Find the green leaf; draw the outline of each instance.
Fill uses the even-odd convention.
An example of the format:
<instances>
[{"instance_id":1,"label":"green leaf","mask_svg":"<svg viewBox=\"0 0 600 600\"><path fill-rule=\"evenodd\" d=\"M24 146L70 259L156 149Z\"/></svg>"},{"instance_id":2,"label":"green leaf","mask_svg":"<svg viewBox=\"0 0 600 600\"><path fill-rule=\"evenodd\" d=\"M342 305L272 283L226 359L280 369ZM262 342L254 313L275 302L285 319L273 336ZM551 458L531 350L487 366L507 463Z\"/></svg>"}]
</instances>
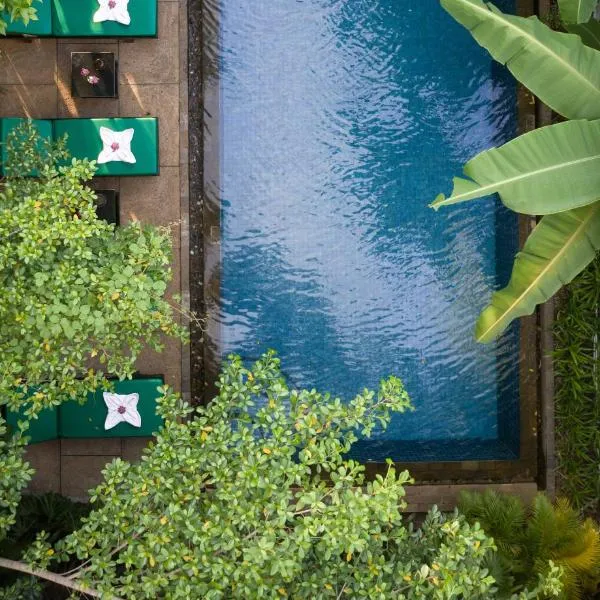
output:
<instances>
[{"instance_id":1,"label":"green leaf","mask_svg":"<svg viewBox=\"0 0 600 600\"><path fill-rule=\"evenodd\" d=\"M535 215L562 212L595 202L600 194L600 120L594 121L579 120L565 122L538 129L523 135L498 148L482 152L465 165L464 174L471 179L455 178L452 195L447 198L441 193L431 206L436 210L442 206L466 201L498 192L505 205L516 212Z\"/></svg>"},{"instance_id":2,"label":"green leaf","mask_svg":"<svg viewBox=\"0 0 600 600\"><path fill-rule=\"evenodd\" d=\"M481 0L441 0L442 5L454 18L468 29L480 45L486 48L497 61L507 66L513 75L556 112L570 119L600 119L600 53L584 45L578 36L554 31L534 17L526 18L504 14L494 6Z\"/></svg>"},{"instance_id":3,"label":"green leaf","mask_svg":"<svg viewBox=\"0 0 600 600\"><path fill-rule=\"evenodd\" d=\"M494 294L490 305L483 311L478 320L475 334L477 341L485 343L492 341L496 337L516 318L532 314L538 304L545 302L565 284L569 282L591 262L600 248L600 202L574 210L554 215L545 216L530 235L522 251L517 256L508 286Z\"/></svg>"},{"instance_id":4,"label":"green leaf","mask_svg":"<svg viewBox=\"0 0 600 600\"><path fill-rule=\"evenodd\" d=\"M600 51L600 23L594 19L591 19L588 23L572 24L567 25L568 31L579 36L585 45Z\"/></svg>"},{"instance_id":5,"label":"green leaf","mask_svg":"<svg viewBox=\"0 0 600 600\"><path fill-rule=\"evenodd\" d=\"M574 24L587 22L590 18L598 3L598 0L559 0L560 16L565 23L570 23Z\"/></svg>"}]
</instances>

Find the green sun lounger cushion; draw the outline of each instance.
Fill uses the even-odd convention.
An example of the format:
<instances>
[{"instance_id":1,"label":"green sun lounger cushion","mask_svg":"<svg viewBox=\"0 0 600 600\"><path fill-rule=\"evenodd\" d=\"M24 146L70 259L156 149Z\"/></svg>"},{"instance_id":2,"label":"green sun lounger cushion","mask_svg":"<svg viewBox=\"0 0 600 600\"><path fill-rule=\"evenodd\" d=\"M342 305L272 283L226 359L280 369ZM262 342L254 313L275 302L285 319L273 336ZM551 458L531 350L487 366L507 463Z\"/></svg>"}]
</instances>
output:
<instances>
[{"instance_id":1,"label":"green sun lounger cushion","mask_svg":"<svg viewBox=\"0 0 600 600\"><path fill-rule=\"evenodd\" d=\"M29 427L25 434L30 439L30 443L35 443L58 439L58 411L55 407L42 410L38 415L38 418L30 421ZM26 419L24 416L24 410L14 412L6 409L6 420L9 430L14 431L18 429L18 422ZM33 387L28 393L28 397L36 393L38 388Z\"/></svg>"},{"instance_id":2,"label":"green sun lounger cushion","mask_svg":"<svg viewBox=\"0 0 600 600\"><path fill-rule=\"evenodd\" d=\"M97 176L157 175L159 171L158 148L158 125L157 118L139 118L89 119L58 119L54 121L54 130L55 140L68 134L67 149L74 158L85 158L98 161Z\"/></svg>"},{"instance_id":3,"label":"green sun lounger cushion","mask_svg":"<svg viewBox=\"0 0 600 600\"><path fill-rule=\"evenodd\" d=\"M45 0L42 2L34 2L33 6L37 11L37 20L30 20L26 25L22 20L11 21L10 13L7 10L0 13L2 18L7 24L6 35L21 35L44 36L52 36L52 5L50 0Z\"/></svg>"},{"instance_id":4,"label":"green sun lounger cushion","mask_svg":"<svg viewBox=\"0 0 600 600\"><path fill-rule=\"evenodd\" d=\"M1 144L0 161L0 174L4 175L3 167L7 159L7 147L6 145L9 133L16 127L26 121L26 119L20 118L2 118L0 121L0 140ZM32 120L33 125L37 130L41 137L52 141L53 135L53 128L52 121L48 120ZM30 174L33 176L36 174L32 173Z\"/></svg>"},{"instance_id":5,"label":"green sun lounger cushion","mask_svg":"<svg viewBox=\"0 0 600 600\"><path fill-rule=\"evenodd\" d=\"M156 401L160 396L157 388L163 385L163 379L159 377L148 377L116 382L114 392L107 392L108 398L104 399L104 391L100 389L89 395L85 404L81 405L75 402L67 402L59 408L59 435L63 438L85 438L144 437L151 436L162 424L162 419L155 413Z\"/></svg>"},{"instance_id":6,"label":"green sun lounger cushion","mask_svg":"<svg viewBox=\"0 0 600 600\"><path fill-rule=\"evenodd\" d=\"M37 419L31 420L29 427L25 434L30 439L30 443L35 443L58 439L58 413L56 408L51 409L46 409L40 412ZM18 427L18 420L24 420L22 412L15 413L7 410L6 420L10 430L16 430Z\"/></svg>"},{"instance_id":7,"label":"green sun lounger cushion","mask_svg":"<svg viewBox=\"0 0 600 600\"><path fill-rule=\"evenodd\" d=\"M55 37L155 37L157 33L157 0L112 0L109 5L109 0L51 0L53 25L52 32Z\"/></svg>"}]
</instances>

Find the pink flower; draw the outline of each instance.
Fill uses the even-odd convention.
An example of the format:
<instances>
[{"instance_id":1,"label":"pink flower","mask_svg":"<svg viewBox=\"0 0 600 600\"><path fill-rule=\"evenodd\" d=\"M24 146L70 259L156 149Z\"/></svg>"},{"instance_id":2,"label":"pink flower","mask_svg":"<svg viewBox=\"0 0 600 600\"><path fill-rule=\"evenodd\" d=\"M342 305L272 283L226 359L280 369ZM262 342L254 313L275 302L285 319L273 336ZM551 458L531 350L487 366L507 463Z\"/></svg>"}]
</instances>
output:
<instances>
[{"instance_id":1,"label":"pink flower","mask_svg":"<svg viewBox=\"0 0 600 600\"><path fill-rule=\"evenodd\" d=\"M117 142L113 142L110 147L114 153L115 152L120 148L120 146Z\"/></svg>"},{"instance_id":2,"label":"pink flower","mask_svg":"<svg viewBox=\"0 0 600 600\"><path fill-rule=\"evenodd\" d=\"M114 9L116 6L116 1L114 0L109 0L108 5L108 6L110 9Z\"/></svg>"},{"instance_id":3,"label":"pink flower","mask_svg":"<svg viewBox=\"0 0 600 600\"><path fill-rule=\"evenodd\" d=\"M82 68L80 72L81 76L86 77L89 75L90 75L90 73L89 69L85 68Z\"/></svg>"},{"instance_id":4,"label":"pink flower","mask_svg":"<svg viewBox=\"0 0 600 600\"><path fill-rule=\"evenodd\" d=\"M87 77L87 81L92 85L95 85L99 83L100 79L96 76L94 75L90 75Z\"/></svg>"}]
</instances>

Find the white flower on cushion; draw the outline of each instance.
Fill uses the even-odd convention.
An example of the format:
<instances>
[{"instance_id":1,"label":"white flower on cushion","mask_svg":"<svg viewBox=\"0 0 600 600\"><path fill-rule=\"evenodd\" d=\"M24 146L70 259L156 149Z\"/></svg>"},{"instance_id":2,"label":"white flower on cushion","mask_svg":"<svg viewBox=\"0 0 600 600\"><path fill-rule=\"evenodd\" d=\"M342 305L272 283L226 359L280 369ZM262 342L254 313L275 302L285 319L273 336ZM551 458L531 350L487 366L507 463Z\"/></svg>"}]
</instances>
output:
<instances>
[{"instance_id":1,"label":"white flower on cushion","mask_svg":"<svg viewBox=\"0 0 600 600\"><path fill-rule=\"evenodd\" d=\"M135 393L126 395L122 395L108 392L104 392L103 395L105 403L108 409L108 413L105 420L104 429L107 430L111 429L121 422L125 422L130 424L135 427L141 427L141 417L137 409L139 394Z\"/></svg>"},{"instance_id":2,"label":"white flower on cushion","mask_svg":"<svg viewBox=\"0 0 600 600\"><path fill-rule=\"evenodd\" d=\"M97 0L100 6L94 15L93 20L94 23L109 21L115 21L125 25L130 25L131 19L127 7L129 0Z\"/></svg>"},{"instance_id":3,"label":"white flower on cushion","mask_svg":"<svg viewBox=\"0 0 600 600\"><path fill-rule=\"evenodd\" d=\"M105 127L100 127L100 136L103 143L103 148L97 159L97 164L102 164L114 161L130 163L136 163L136 159L131 150L131 144L135 130L132 128L119 132Z\"/></svg>"}]
</instances>

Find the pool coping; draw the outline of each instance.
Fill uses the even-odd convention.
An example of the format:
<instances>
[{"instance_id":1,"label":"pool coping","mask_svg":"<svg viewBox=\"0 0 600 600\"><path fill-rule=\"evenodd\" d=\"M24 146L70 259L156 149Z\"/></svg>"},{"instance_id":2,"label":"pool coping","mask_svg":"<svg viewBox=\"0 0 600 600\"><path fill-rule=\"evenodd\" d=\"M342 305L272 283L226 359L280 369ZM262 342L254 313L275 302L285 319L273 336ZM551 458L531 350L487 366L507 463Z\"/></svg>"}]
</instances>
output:
<instances>
[{"instance_id":1,"label":"pool coping","mask_svg":"<svg viewBox=\"0 0 600 600\"><path fill-rule=\"evenodd\" d=\"M205 176L218 171L219 151L216 147L205 148L204 130L216 127L219 101L214 85L208 85L207 81L215 77L214 56L206 52L208 35L214 32L214 4L209 0L190 0L188 25L189 101L189 141L190 188L189 220L190 253L189 257L190 307L198 315L206 315L211 307L206 298L216 298L220 285L218 274L205 265L204 239L218 240L219 213L216 207L214 181L212 189L205 189ZM512 460L500 460L396 463L401 468L408 468L417 482L534 483L543 475L541 483L548 486L548 469L553 455L548 408L552 403L552 376L539 368L541 363L546 370L551 364L548 355L548 306L522 320L519 356L520 374L520 458ZM192 401L204 404L216 390L211 382L216 378L217 370L214 348L209 345L212 338L202 327L192 323L190 363ZM530 131L540 124L536 100L526 89L518 85L518 133ZM519 242L521 246L535 225L535 218L522 215L519 219ZM535 14L535 0L517 0L518 15L528 16ZM369 478L386 471L387 463L366 463ZM547 0L540 0L540 14L547 14ZM542 411L539 399L545 399ZM543 336L540 327L540 319L544 328Z\"/></svg>"}]
</instances>

